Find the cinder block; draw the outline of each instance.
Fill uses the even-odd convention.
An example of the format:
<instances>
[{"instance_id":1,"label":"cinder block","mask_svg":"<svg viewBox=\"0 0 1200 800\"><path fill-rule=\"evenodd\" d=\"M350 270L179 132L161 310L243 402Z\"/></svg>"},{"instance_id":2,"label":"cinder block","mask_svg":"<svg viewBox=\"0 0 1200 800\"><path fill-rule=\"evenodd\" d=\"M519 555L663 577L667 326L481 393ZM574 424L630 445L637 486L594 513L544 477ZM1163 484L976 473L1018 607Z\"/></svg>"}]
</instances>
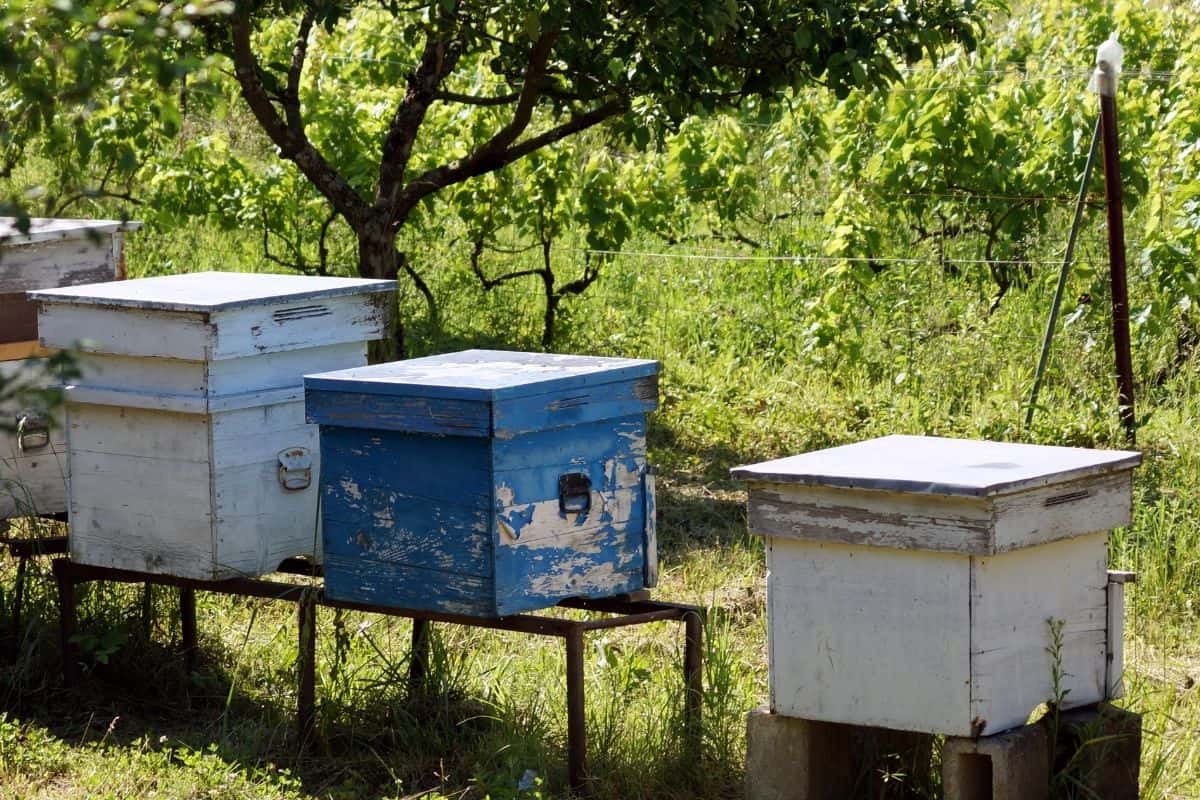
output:
<instances>
[{"instance_id":1,"label":"cinder block","mask_svg":"<svg viewBox=\"0 0 1200 800\"><path fill-rule=\"evenodd\" d=\"M852 749L850 739L851 727L777 715L762 707L749 712L747 727L746 800L845 800L853 791Z\"/></svg>"},{"instance_id":2,"label":"cinder block","mask_svg":"<svg viewBox=\"0 0 1200 800\"><path fill-rule=\"evenodd\" d=\"M942 775L945 800L1048 800L1050 779L1049 741L1046 729L1040 725L1028 725L997 735L975 739L954 737L947 737L942 749Z\"/></svg>"},{"instance_id":3,"label":"cinder block","mask_svg":"<svg viewBox=\"0 0 1200 800\"><path fill-rule=\"evenodd\" d=\"M1055 760L1055 771L1069 773L1073 782L1082 787L1083 796L1100 800L1138 800L1142 733L1142 716L1138 714L1106 703L1096 706L1064 712L1060 715Z\"/></svg>"},{"instance_id":4,"label":"cinder block","mask_svg":"<svg viewBox=\"0 0 1200 800\"><path fill-rule=\"evenodd\" d=\"M897 772L910 776L928 773L932 747L932 735L869 727L808 720L774 714L764 707L751 712L748 718L748 739L746 793L748 800L845 800L849 798L886 796L894 787L882 786Z\"/></svg>"}]
</instances>

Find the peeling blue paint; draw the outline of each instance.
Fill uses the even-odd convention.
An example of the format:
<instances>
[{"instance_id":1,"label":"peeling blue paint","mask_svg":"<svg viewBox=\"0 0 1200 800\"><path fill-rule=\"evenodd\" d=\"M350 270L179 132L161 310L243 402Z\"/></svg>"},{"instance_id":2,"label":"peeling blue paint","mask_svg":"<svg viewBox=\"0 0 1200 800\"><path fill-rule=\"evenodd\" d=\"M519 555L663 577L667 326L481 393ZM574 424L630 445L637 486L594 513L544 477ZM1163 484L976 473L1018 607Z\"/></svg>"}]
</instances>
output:
<instances>
[{"instance_id":1,"label":"peeling blue paint","mask_svg":"<svg viewBox=\"0 0 1200 800\"><path fill-rule=\"evenodd\" d=\"M643 588L647 573L647 509L653 506L645 491L645 415L657 402L647 387L649 362L628 362L608 376L595 366L604 359L588 359L586 380L577 375L551 391L526 391L517 385L489 393L436 384L435 370L424 374L426 394L404 395L405 386L380 388L379 382L339 377L360 370L331 373L308 385L308 418L321 424L326 591L331 598L421 609L493 616L546 607L570 596L602 597ZM584 511L559 504L559 477L569 474L585 476L592 490ZM503 353L522 357L521 365L549 363L540 371L539 389L546 390L545 373L566 357ZM456 361L455 380L474 380Z\"/></svg>"}]
</instances>

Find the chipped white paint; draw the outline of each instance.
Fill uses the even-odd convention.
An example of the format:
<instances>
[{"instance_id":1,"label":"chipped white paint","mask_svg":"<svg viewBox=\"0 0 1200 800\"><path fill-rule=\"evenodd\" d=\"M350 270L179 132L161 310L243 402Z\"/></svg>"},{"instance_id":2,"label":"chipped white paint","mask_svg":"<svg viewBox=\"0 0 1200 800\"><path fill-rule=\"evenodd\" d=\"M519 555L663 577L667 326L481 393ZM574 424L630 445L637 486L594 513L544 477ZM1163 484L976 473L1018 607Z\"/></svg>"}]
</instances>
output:
<instances>
[{"instance_id":1,"label":"chipped white paint","mask_svg":"<svg viewBox=\"0 0 1200 800\"><path fill-rule=\"evenodd\" d=\"M319 428L305 422L302 377L308 371L363 365L366 360L366 339L385 330L392 282L308 279L288 276L198 274L39 292L41 334L45 343L61 344L86 335L91 370L67 392L70 462L82 473L71 485L71 553L74 561L203 579L262 574L292 556L321 557L315 476L320 474ZM287 469L294 461L289 452L309 464L309 475Z\"/></svg>"},{"instance_id":2,"label":"chipped white paint","mask_svg":"<svg viewBox=\"0 0 1200 800\"><path fill-rule=\"evenodd\" d=\"M0 413L8 429L0 430L0 520L30 514L61 513L67 511L67 483L69 471L65 428L61 413L49 414L44 407L30 407L11 397L0 403ZM40 361L31 366L20 362L0 362L0 376L21 381L28 380L29 370L41 377L45 368ZM17 428L22 419L43 422L49 427L46 436L26 436L23 441Z\"/></svg>"},{"instance_id":3,"label":"chipped white paint","mask_svg":"<svg viewBox=\"0 0 1200 800\"><path fill-rule=\"evenodd\" d=\"M790 716L958 736L990 735L1024 723L1035 706L1052 699L1050 619L1062 621L1061 663L1067 708L1094 703L1119 690L1112 674L1120 652L1119 601L1106 576L1107 529L1130 521L1131 473L1138 454L943 440L928 443L916 437L891 438L736 470L750 481L750 531L767 537L771 699L773 711ZM921 460L938 453L936 464Z\"/></svg>"}]
</instances>

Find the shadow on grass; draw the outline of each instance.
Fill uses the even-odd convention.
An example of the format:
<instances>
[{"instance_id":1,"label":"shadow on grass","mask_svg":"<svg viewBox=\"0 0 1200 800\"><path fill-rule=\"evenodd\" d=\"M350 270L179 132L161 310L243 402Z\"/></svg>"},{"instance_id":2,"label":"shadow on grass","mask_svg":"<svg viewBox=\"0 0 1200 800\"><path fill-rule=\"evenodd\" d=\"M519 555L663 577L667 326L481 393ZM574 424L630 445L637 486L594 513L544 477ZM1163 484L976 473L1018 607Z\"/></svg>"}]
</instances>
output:
<instances>
[{"instance_id":1,"label":"shadow on grass","mask_svg":"<svg viewBox=\"0 0 1200 800\"><path fill-rule=\"evenodd\" d=\"M517 788L534 782L545 798L566 796L566 762L561 720L563 698L554 690L511 699L501 691L488 701L469 685L464 660L435 633L427 685L418 691L408 692L407 654L382 653L373 661L371 680L342 695L328 653L319 654L317 728L303 743L296 732L294 651L284 648L257 664L246 664L236 648L225 648L201 628L197 669L188 674L180 648L175 590L156 587L148 619L142 617L141 587L103 585L105 590L81 592L79 628L86 672L78 687L66 691L61 684L56 610L51 590L32 592L20 649L0 669L0 712L44 730L70 748L126 748L129 753L157 752L156 768L178 764L181 770L194 769L190 754L209 753L255 781L278 767L287 769L304 794L326 798L391 798L436 791L461 798L514 798L535 796ZM664 710L657 741L646 744L640 757L631 757L628 743L620 743L622 698L597 692L589 711L592 770L599 778L600 797L683 797L671 790L686 763L680 753L676 702ZM295 624L290 614L269 619L293 637ZM319 643L338 635L324 612ZM0 618L0 632L8 636L6 616ZM0 567L0 582L12 578Z\"/></svg>"}]
</instances>

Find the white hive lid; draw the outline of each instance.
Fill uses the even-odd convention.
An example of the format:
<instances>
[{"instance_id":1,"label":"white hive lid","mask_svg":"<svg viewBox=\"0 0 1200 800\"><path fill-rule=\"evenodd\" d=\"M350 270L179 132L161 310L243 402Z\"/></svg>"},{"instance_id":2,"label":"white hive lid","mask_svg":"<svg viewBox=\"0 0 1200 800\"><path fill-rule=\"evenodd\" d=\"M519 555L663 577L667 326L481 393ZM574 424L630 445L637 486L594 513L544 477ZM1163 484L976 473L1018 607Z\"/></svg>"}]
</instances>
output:
<instances>
[{"instance_id":1,"label":"white hive lid","mask_svg":"<svg viewBox=\"0 0 1200 800\"><path fill-rule=\"evenodd\" d=\"M61 218L30 218L28 230L22 231L16 217L0 217L0 245L26 244L64 239L78 239L90 236L106 236L119 231L136 231L142 227L142 223L137 221L101 220Z\"/></svg>"},{"instance_id":2,"label":"white hive lid","mask_svg":"<svg viewBox=\"0 0 1200 800\"><path fill-rule=\"evenodd\" d=\"M756 483L773 483L942 495L982 497L1064 482L1093 475L1129 470L1141 463L1141 454L1133 451L1117 451L905 435L895 435L732 469L732 477Z\"/></svg>"},{"instance_id":3,"label":"white hive lid","mask_svg":"<svg viewBox=\"0 0 1200 800\"><path fill-rule=\"evenodd\" d=\"M102 283L29 292L30 298L42 302L180 312L210 312L257 306L276 305L304 300L391 291L395 288L395 281L254 273L218 272L200 272L186 274Z\"/></svg>"}]
</instances>

